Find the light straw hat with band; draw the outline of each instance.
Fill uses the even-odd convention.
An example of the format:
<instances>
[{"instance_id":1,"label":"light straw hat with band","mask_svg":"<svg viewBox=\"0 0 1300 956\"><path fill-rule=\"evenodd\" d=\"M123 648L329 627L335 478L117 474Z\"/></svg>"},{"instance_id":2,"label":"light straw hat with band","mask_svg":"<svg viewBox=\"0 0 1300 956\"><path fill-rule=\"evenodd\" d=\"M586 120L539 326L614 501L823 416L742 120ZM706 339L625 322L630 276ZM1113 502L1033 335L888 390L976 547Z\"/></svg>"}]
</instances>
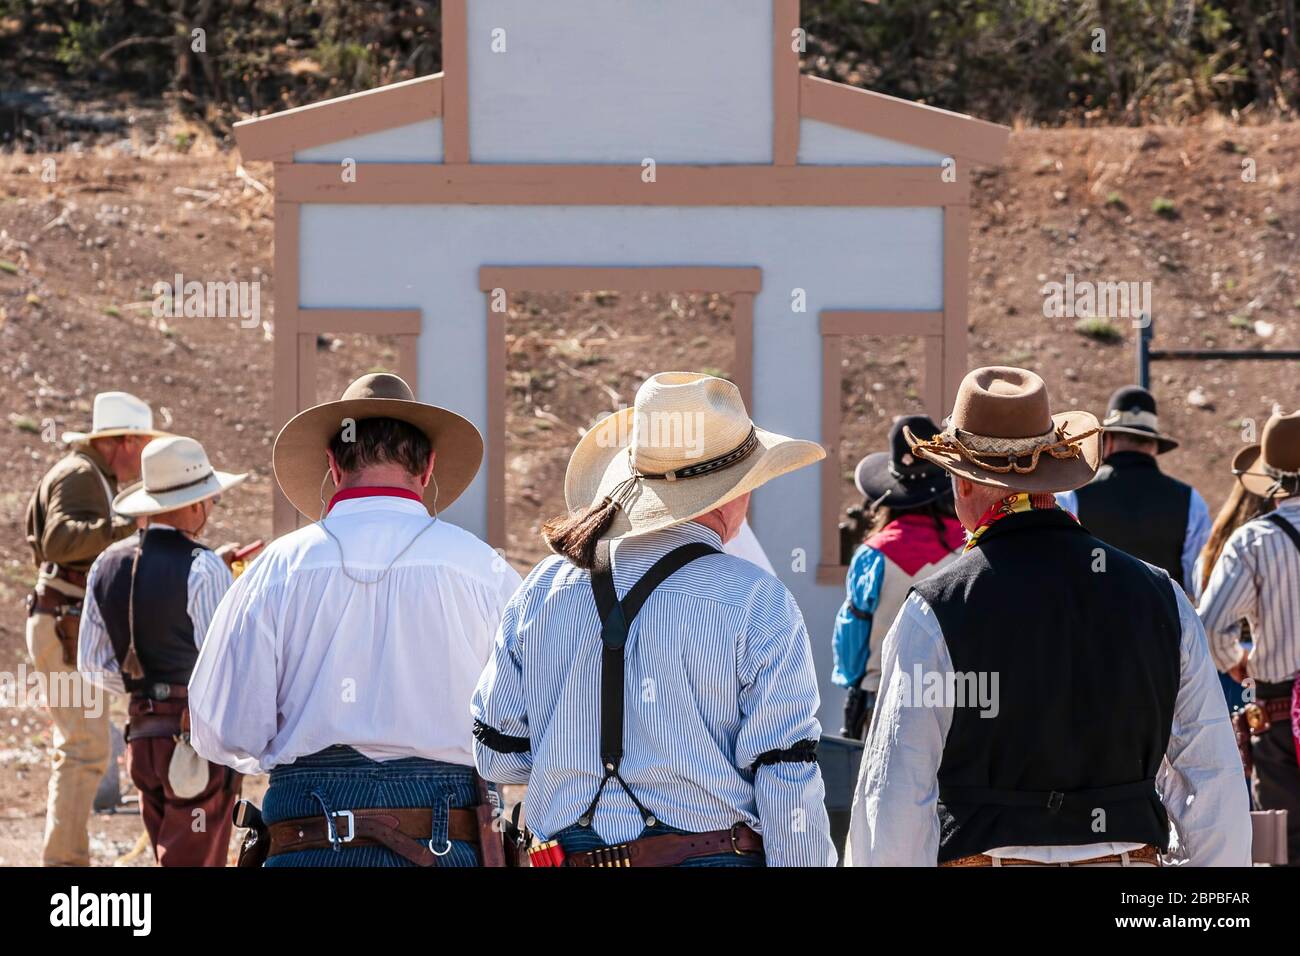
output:
<instances>
[{"instance_id":1,"label":"light straw hat with band","mask_svg":"<svg viewBox=\"0 0 1300 956\"><path fill-rule=\"evenodd\" d=\"M960 385L951 416L946 420L944 430L931 439L922 439L905 429L904 433L914 453L953 474L979 484L1030 492L1071 491L1090 482L1100 464L1100 426L1095 417L1084 410L1052 414L1046 384L1036 373L1012 367L984 367L969 372Z\"/></svg>"},{"instance_id":2,"label":"light straw hat with band","mask_svg":"<svg viewBox=\"0 0 1300 956\"><path fill-rule=\"evenodd\" d=\"M483 441L476 427L465 418L447 409L416 401L410 387L400 377L387 373L374 373L360 377L349 386L338 401L324 403L305 410L289 421L277 436L273 450L273 466L278 485L297 510L314 521L320 517L324 483L321 476L328 476L327 447L347 422L373 418L392 418L414 426L429 438L436 456L433 477L423 494L425 506L431 515L453 503L473 481L483 458Z\"/></svg>"},{"instance_id":3,"label":"light straw hat with band","mask_svg":"<svg viewBox=\"0 0 1300 956\"><path fill-rule=\"evenodd\" d=\"M1236 455L1233 462L1233 472L1246 490L1265 498L1290 497L1300 495L1300 410L1287 415L1276 414L1270 417L1263 429L1260 443L1249 446Z\"/></svg>"},{"instance_id":4,"label":"light straw hat with band","mask_svg":"<svg viewBox=\"0 0 1300 956\"><path fill-rule=\"evenodd\" d=\"M144 435L157 438L168 433L153 429L153 416L149 404L129 393L118 391L98 393L93 401L92 426L89 432L67 431L60 436L65 444L83 444L95 439L128 435Z\"/></svg>"},{"instance_id":5,"label":"light straw hat with band","mask_svg":"<svg viewBox=\"0 0 1300 956\"><path fill-rule=\"evenodd\" d=\"M129 517L145 517L172 511L217 495L246 481L247 473L233 474L214 470L201 444L194 439L182 436L167 436L152 440L144 449L141 458L142 480L121 491L113 502L114 512Z\"/></svg>"},{"instance_id":6,"label":"light straw hat with band","mask_svg":"<svg viewBox=\"0 0 1300 956\"><path fill-rule=\"evenodd\" d=\"M784 474L822 460L826 453L816 442L785 437L752 424L737 386L727 380L699 373L666 372L653 375L639 388L632 408L622 410L598 422L582 438L572 454L565 477L565 496L569 509L612 507L612 521L599 537L611 540L638 535L692 520Z\"/></svg>"}]
</instances>

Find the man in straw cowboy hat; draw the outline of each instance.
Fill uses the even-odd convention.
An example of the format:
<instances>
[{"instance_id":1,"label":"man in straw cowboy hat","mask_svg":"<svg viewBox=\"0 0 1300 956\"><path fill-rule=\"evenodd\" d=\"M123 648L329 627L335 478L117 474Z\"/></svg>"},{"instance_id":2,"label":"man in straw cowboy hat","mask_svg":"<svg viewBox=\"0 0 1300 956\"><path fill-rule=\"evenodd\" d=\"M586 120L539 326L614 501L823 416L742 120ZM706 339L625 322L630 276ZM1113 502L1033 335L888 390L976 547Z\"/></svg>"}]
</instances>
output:
<instances>
[{"instance_id":1,"label":"man in straw cowboy hat","mask_svg":"<svg viewBox=\"0 0 1300 956\"><path fill-rule=\"evenodd\" d=\"M48 706L54 724L46 824L42 857L44 865L90 865L87 823L97 786L110 757L109 715L104 707L92 707L69 689L86 687L76 673L77 635L87 573L96 557L109 545L134 533L135 522L113 514L111 505L120 483L134 481L139 474L141 451L157 434L149 405L129 393L114 391L95 395L90 432L65 432L61 438L72 447L43 477L28 504L25 518L26 534L39 574L28 600L27 645L34 664L47 688Z\"/></svg>"},{"instance_id":2,"label":"man in straw cowboy hat","mask_svg":"<svg viewBox=\"0 0 1300 956\"><path fill-rule=\"evenodd\" d=\"M205 757L243 772L271 772L261 818L267 829L245 866L265 852L267 866L475 866L481 858L477 814L481 794L474 775L468 710L475 683L489 656L502 609L520 581L517 573L486 544L438 515L472 483L484 448L476 427L452 411L416 401L405 381L381 372L352 382L340 400L315 406L293 417L278 435L273 452L276 481L297 510L317 521L275 541L236 582L218 609L190 683L193 746Z\"/></svg>"},{"instance_id":3,"label":"man in straw cowboy hat","mask_svg":"<svg viewBox=\"0 0 1300 956\"><path fill-rule=\"evenodd\" d=\"M1206 502L1196 489L1162 472L1156 458L1178 447L1178 442L1160 431L1155 399L1147 389L1131 386L1118 389L1111 397L1102 427L1102 464L1092 482L1077 490L1057 495L1060 505L1075 514L1094 536L1166 571L1187 593L1192 593L1193 568L1210 532L1211 522Z\"/></svg>"},{"instance_id":4,"label":"man in straw cowboy hat","mask_svg":"<svg viewBox=\"0 0 1300 956\"><path fill-rule=\"evenodd\" d=\"M231 832L230 812L239 789L238 775L196 757L188 742L187 685L212 615L233 579L226 562L199 540L223 492L242 483L248 475L214 471L202 446L192 438L171 436L151 441L142 454L142 481L122 491L113 502L116 513L145 522L140 532L109 547L96 560L88 575L86 607L81 621L78 666L86 679L110 691L129 694L128 757L131 779L140 791L142 819L160 866L224 866Z\"/></svg>"},{"instance_id":5,"label":"man in straw cowboy hat","mask_svg":"<svg viewBox=\"0 0 1300 956\"><path fill-rule=\"evenodd\" d=\"M1251 863L1249 809L1224 701L1196 613L1168 575L1095 538L1055 503L1052 493L1084 486L1099 465L1099 423L1086 412L1051 413L1046 385L1034 372L1003 366L972 370L962 382L944 431L930 439L908 434L913 452L950 472L958 517L969 534L964 555L937 574L916 584L885 641L882 690L866 748L853 811L848 854L855 865L1152 865L1169 849L1171 822L1177 834L1177 855L1198 865Z\"/></svg>"},{"instance_id":6,"label":"man in straw cowboy hat","mask_svg":"<svg viewBox=\"0 0 1300 956\"><path fill-rule=\"evenodd\" d=\"M820 445L771 433L752 424L735 384L704 374L670 372L653 375L637 391L634 406L599 421L578 443L565 474L565 496L572 513L546 523L543 534L556 554L535 567L506 609L494 653L474 695L475 755L481 774L500 783L529 783L524 812L540 843L530 852L533 866L702 866L833 865L835 861L815 751L820 735L817 686L804 621L790 593L779 581L750 562L721 551L738 530L755 487L824 458Z\"/></svg>"},{"instance_id":7,"label":"man in straw cowboy hat","mask_svg":"<svg viewBox=\"0 0 1300 956\"><path fill-rule=\"evenodd\" d=\"M1254 791L1259 808L1287 810L1287 838L1290 866L1300 865L1300 768L1297 764L1293 700L1300 663L1300 413L1276 413L1265 423L1260 442L1243 449L1234 459L1233 472L1249 492L1277 501L1276 511L1245 524L1231 535L1214 567L1198 608L1216 666L1239 681L1253 679L1253 698L1243 715L1249 727ZM1249 623L1253 646L1246 652L1237 639L1242 619Z\"/></svg>"},{"instance_id":8,"label":"man in straw cowboy hat","mask_svg":"<svg viewBox=\"0 0 1300 956\"><path fill-rule=\"evenodd\" d=\"M885 635L915 581L928 576L955 559L965 539L954 513L951 485L944 470L912 454L904 435L904 427L920 437L932 437L940 429L925 415L897 416L890 429L890 451L873 452L860 460L855 470L855 485L862 496L871 529L853 555L846 578L846 598L835 619L833 683L847 689L842 736L861 740L871 720L881 675L880 655Z\"/></svg>"}]
</instances>

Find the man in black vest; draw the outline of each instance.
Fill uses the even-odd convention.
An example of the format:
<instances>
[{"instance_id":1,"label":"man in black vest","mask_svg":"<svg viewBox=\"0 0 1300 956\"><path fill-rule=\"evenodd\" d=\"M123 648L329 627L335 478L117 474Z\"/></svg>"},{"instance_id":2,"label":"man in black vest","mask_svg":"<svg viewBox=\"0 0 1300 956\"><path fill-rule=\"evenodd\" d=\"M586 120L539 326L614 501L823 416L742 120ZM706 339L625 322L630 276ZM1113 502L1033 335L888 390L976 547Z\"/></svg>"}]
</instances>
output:
<instances>
[{"instance_id":1,"label":"man in black vest","mask_svg":"<svg viewBox=\"0 0 1300 956\"><path fill-rule=\"evenodd\" d=\"M197 540L222 492L248 477L214 471L200 443L188 438L173 436L152 440L142 454L143 481L121 492L112 503L117 514L148 520L145 529L108 547L90 568L79 637L78 666L87 679L111 691L130 694L127 736L130 774L141 795L141 814L160 866L225 866L232 826L231 811L239 790L239 775L197 757L188 741L187 686L211 617L233 579L224 559Z\"/></svg>"},{"instance_id":2,"label":"man in black vest","mask_svg":"<svg viewBox=\"0 0 1300 956\"><path fill-rule=\"evenodd\" d=\"M1045 383L1034 372L997 366L974 370L963 380L946 430L928 441L908 435L914 453L951 472L958 518L970 534L964 556L913 588L884 645L881 694L865 753L849 837L848 862L857 865L1155 865L1164 855L1199 865L1250 865L1250 808L1224 700L1196 613L1168 575L1093 537L1051 495L1086 484L1099 464L1099 425L1086 411L1051 414Z\"/></svg>"},{"instance_id":3,"label":"man in black vest","mask_svg":"<svg viewBox=\"0 0 1300 956\"><path fill-rule=\"evenodd\" d=\"M1165 571L1185 590L1190 591L1194 564L1210 532L1211 520L1205 500L1193 487L1162 473L1155 457L1178 447L1178 442L1160 432L1154 398L1148 390L1130 385L1113 393L1103 425L1102 450L1103 464L1092 481L1081 489L1057 495L1060 505L1075 514L1092 535Z\"/></svg>"}]
</instances>

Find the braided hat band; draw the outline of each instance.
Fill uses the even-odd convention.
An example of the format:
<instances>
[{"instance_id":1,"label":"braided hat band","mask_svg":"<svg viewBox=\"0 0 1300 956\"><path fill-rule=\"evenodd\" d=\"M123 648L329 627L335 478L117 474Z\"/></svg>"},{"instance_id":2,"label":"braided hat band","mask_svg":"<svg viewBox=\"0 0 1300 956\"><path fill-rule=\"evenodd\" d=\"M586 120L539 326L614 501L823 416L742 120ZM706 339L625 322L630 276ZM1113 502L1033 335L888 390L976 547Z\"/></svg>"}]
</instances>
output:
<instances>
[{"instance_id":1,"label":"braided hat band","mask_svg":"<svg viewBox=\"0 0 1300 956\"><path fill-rule=\"evenodd\" d=\"M1102 430L1097 426L1074 436L1067 435L1062 425L1055 425L1042 435L1021 439L1008 439L977 435L956 427L951 427L928 440L916 439L908 428L903 431L914 451L928 451L939 454L957 455L979 468L998 474L1031 474L1038 468L1040 457L1045 453L1055 460L1077 459L1082 455L1081 442ZM1022 466L1019 461L1027 456L1030 460L1028 466ZM1007 464L995 464L987 459L1003 459Z\"/></svg>"}]
</instances>

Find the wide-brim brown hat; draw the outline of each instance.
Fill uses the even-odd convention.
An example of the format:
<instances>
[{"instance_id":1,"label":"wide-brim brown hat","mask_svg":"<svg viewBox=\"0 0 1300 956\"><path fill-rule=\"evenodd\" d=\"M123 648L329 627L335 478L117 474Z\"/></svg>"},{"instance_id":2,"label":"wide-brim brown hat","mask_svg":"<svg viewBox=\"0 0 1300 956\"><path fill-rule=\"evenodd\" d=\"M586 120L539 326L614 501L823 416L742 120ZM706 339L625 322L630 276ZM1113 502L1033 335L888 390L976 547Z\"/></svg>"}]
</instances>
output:
<instances>
[{"instance_id":1,"label":"wide-brim brown hat","mask_svg":"<svg viewBox=\"0 0 1300 956\"><path fill-rule=\"evenodd\" d=\"M1235 456L1232 464L1233 472L1247 491L1265 498L1280 498L1300 495L1300 410L1287 415L1275 414L1266 422L1259 443L1246 447Z\"/></svg>"},{"instance_id":2,"label":"wide-brim brown hat","mask_svg":"<svg viewBox=\"0 0 1300 956\"><path fill-rule=\"evenodd\" d=\"M639 388L633 406L602 419L585 434L573 451L565 476L565 501L572 511L598 504L608 496L619 504L614 520L601 538L614 539L635 536L690 521L778 477L821 460L826 452L815 442L788 437L753 425L737 387L729 381L700 373L668 372L654 375Z\"/></svg>"},{"instance_id":3,"label":"wide-brim brown hat","mask_svg":"<svg viewBox=\"0 0 1300 956\"><path fill-rule=\"evenodd\" d=\"M984 367L969 372L960 384L953 410L940 434L927 441L905 430L912 452L953 474L979 484L1029 492L1052 492L1072 490L1089 483L1100 465L1100 426L1095 416L1083 410L1052 413L1046 383L1032 371L1010 367Z\"/></svg>"},{"instance_id":4,"label":"wide-brim brown hat","mask_svg":"<svg viewBox=\"0 0 1300 956\"><path fill-rule=\"evenodd\" d=\"M430 439L436 456L432 480L424 490L423 501L431 514L446 508L462 494L476 476L483 457L483 440L477 428L461 415L444 408L416 401L410 387L399 377L385 372L364 375L347 387L340 400L317 405L296 415L281 429L273 447L273 466L276 480L285 495L299 512L316 521L322 514L322 497L326 503L336 490L328 477L327 447L347 422L373 418L391 418L413 425Z\"/></svg>"}]
</instances>

